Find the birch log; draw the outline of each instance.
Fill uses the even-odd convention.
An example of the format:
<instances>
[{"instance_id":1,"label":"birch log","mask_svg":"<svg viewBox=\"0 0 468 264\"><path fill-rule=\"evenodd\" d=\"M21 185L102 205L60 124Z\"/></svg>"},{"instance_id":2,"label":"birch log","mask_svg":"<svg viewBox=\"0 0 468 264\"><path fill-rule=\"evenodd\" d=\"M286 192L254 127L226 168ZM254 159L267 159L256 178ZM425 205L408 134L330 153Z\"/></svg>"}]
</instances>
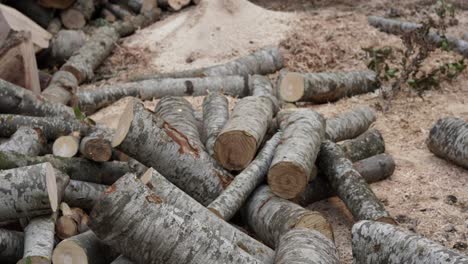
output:
<instances>
[{"instance_id":1,"label":"birch log","mask_svg":"<svg viewBox=\"0 0 468 264\"><path fill-rule=\"evenodd\" d=\"M277 118L280 125L280 128L283 132L281 142L277 149L268 173L268 183L274 193L279 196L286 199L292 199L305 190L309 181L313 179L312 170L319 151L321 142L324 138L325 132L325 120L320 114L309 109L300 109L302 110L283 111L279 113Z\"/></svg>"},{"instance_id":2,"label":"birch log","mask_svg":"<svg viewBox=\"0 0 468 264\"><path fill-rule=\"evenodd\" d=\"M0 261L7 263L15 263L22 258L24 249L24 233L0 228Z\"/></svg>"},{"instance_id":3,"label":"birch log","mask_svg":"<svg viewBox=\"0 0 468 264\"><path fill-rule=\"evenodd\" d=\"M13 134L11 138L4 142L0 144L0 152L12 152L25 155L35 156L39 155L45 151L46 140L41 130L27 127L19 127L19 129Z\"/></svg>"},{"instance_id":4,"label":"birch log","mask_svg":"<svg viewBox=\"0 0 468 264\"><path fill-rule=\"evenodd\" d=\"M254 157L263 140L273 116L273 105L269 98L264 97L250 96L238 101L232 112L231 116L216 140L214 146L214 154L219 163L225 168L229 170L241 170L247 167Z\"/></svg>"},{"instance_id":5,"label":"birch log","mask_svg":"<svg viewBox=\"0 0 468 264\"><path fill-rule=\"evenodd\" d=\"M51 102L67 105L70 100L77 89L78 85L78 82L75 76L71 73L67 71L60 71L55 72L50 82L46 89L42 92L42 96Z\"/></svg>"},{"instance_id":6,"label":"birch log","mask_svg":"<svg viewBox=\"0 0 468 264\"><path fill-rule=\"evenodd\" d=\"M164 177L154 169L149 169L140 179L150 188L153 193L161 198L164 202L182 210L200 221L209 225L209 226L223 237L234 244L239 246L257 259L265 263L273 263L274 254L273 250L244 233L215 215L209 211L202 205L171 183Z\"/></svg>"},{"instance_id":7,"label":"birch log","mask_svg":"<svg viewBox=\"0 0 468 264\"><path fill-rule=\"evenodd\" d=\"M242 210L243 217L248 225L255 233L260 240L270 247L275 247L279 241L280 236L294 228L305 228L319 231L332 241L334 238L332 228L328 222L320 213L308 210L292 202L276 196L267 185L263 185L256 190L249 198Z\"/></svg>"},{"instance_id":8,"label":"birch log","mask_svg":"<svg viewBox=\"0 0 468 264\"><path fill-rule=\"evenodd\" d=\"M448 264L464 264L468 263L468 257L457 252L446 248L441 245L419 235L407 231L395 226L383 223L370 221L360 221L353 226L352 231L352 244L353 256L355 263L369 264L378 263L398 264L400 263L431 264L437 264L441 263Z\"/></svg>"},{"instance_id":9,"label":"birch log","mask_svg":"<svg viewBox=\"0 0 468 264\"><path fill-rule=\"evenodd\" d=\"M273 86L271 82L266 76L258 75L251 75L253 76L249 76L249 86L251 93L252 96L266 97L270 99L273 105L274 114L275 116L279 109L280 108L278 100L274 91Z\"/></svg>"},{"instance_id":10,"label":"birch log","mask_svg":"<svg viewBox=\"0 0 468 264\"><path fill-rule=\"evenodd\" d=\"M430 151L437 156L445 159L467 169L468 169L468 122L465 122L462 118L449 117L438 119L430 131L430 133L426 143Z\"/></svg>"},{"instance_id":11,"label":"birch log","mask_svg":"<svg viewBox=\"0 0 468 264\"><path fill-rule=\"evenodd\" d=\"M280 239L275 258L275 264L305 264L309 263L332 264L338 264L340 263L337 249L333 242L322 234L320 232L304 228L294 228L282 235Z\"/></svg>"},{"instance_id":12,"label":"birch log","mask_svg":"<svg viewBox=\"0 0 468 264\"><path fill-rule=\"evenodd\" d=\"M276 47L266 47L248 55L239 58L224 64L198 69L179 72L160 74L155 74L137 77L133 80L157 79L164 78L181 78L196 77L219 76L230 76L235 75L246 76L255 74L264 75L274 73L283 67L283 58L280 50Z\"/></svg>"},{"instance_id":13,"label":"birch log","mask_svg":"<svg viewBox=\"0 0 468 264\"><path fill-rule=\"evenodd\" d=\"M63 200L70 206L74 207L78 207L82 209L88 210L92 209L92 208L100 196L108 186L100 184L85 182L81 181L71 180L67 187L66 187L64 196Z\"/></svg>"},{"instance_id":14,"label":"birch log","mask_svg":"<svg viewBox=\"0 0 468 264\"><path fill-rule=\"evenodd\" d=\"M342 150L334 143L328 140L321 144L320 153L318 160L318 166L323 175L328 181L333 189L351 212L356 220L373 220L395 224L396 223L386 210L379 200L359 173L354 169L350 160L346 158Z\"/></svg>"},{"instance_id":15,"label":"birch log","mask_svg":"<svg viewBox=\"0 0 468 264\"><path fill-rule=\"evenodd\" d=\"M52 252L54 245L54 233L55 235L54 226L54 220L52 216L44 216L38 217L32 219L26 227L24 233L24 251L23 258L16 264L38 264L51 263L52 256Z\"/></svg>"},{"instance_id":16,"label":"birch log","mask_svg":"<svg viewBox=\"0 0 468 264\"><path fill-rule=\"evenodd\" d=\"M344 153L346 158L353 162L361 160L375 155L380 154L385 152L385 143L383 138L379 130L375 129L371 129L354 139L347 140L339 144L340 147Z\"/></svg>"},{"instance_id":17,"label":"birch log","mask_svg":"<svg viewBox=\"0 0 468 264\"><path fill-rule=\"evenodd\" d=\"M345 112L327 120L326 125L326 138L334 142L355 138L365 132L370 126L370 125L376 121L376 117L374 111L370 107L366 106L357 107L348 112Z\"/></svg>"},{"instance_id":18,"label":"birch log","mask_svg":"<svg viewBox=\"0 0 468 264\"><path fill-rule=\"evenodd\" d=\"M242 97L247 95L248 88L245 83L245 78L240 76L213 76L215 77L193 78L188 78L172 79L168 78L148 80L118 84L106 85L97 89L80 90L77 95L77 104L84 113L92 113L101 108L117 101L122 98L129 96L140 98L142 100L149 100L162 98L166 96L199 96L206 95L210 92L221 92L234 97Z\"/></svg>"},{"instance_id":19,"label":"birch log","mask_svg":"<svg viewBox=\"0 0 468 264\"><path fill-rule=\"evenodd\" d=\"M90 228L101 240L137 263L164 263L168 264L175 263L261 263L239 247L213 231L209 225L163 201L161 197L157 196L138 179L133 175L129 174L119 180L105 192L94 208L90 216Z\"/></svg>"},{"instance_id":20,"label":"birch log","mask_svg":"<svg viewBox=\"0 0 468 264\"><path fill-rule=\"evenodd\" d=\"M379 88L380 85L374 72L368 71L354 71L356 72L316 73L303 73L289 72L284 75L280 82L279 89L279 95L281 99L287 102L296 102L301 101L317 103L324 103L336 101L341 98L371 92Z\"/></svg>"},{"instance_id":21,"label":"birch log","mask_svg":"<svg viewBox=\"0 0 468 264\"><path fill-rule=\"evenodd\" d=\"M251 193L264 181L275 152L276 148L280 142L281 138L281 133L279 132L270 139L249 166L236 176L232 183L212 202L211 202L207 208L226 221L230 220L246 201Z\"/></svg>"},{"instance_id":22,"label":"birch log","mask_svg":"<svg viewBox=\"0 0 468 264\"><path fill-rule=\"evenodd\" d=\"M203 103L203 127L205 138L205 146L208 153L213 157L214 155L214 146L216 139L229 119L229 105L228 101L226 97L220 93L213 92L209 94L204 98Z\"/></svg>"},{"instance_id":23,"label":"birch log","mask_svg":"<svg viewBox=\"0 0 468 264\"><path fill-rule=\"evenodd\" d=\"M217 197L231 180L231 176L216 168L208 154L202 149L192 145L188 137L175 129L161 118L151 113L145 109L141 102L131 101L127 106L122 115L112 142L113 147L117 147L126 154L134 158L146 166L155 168L177 186L206 206Z\"/></svg>"}]
</instances>

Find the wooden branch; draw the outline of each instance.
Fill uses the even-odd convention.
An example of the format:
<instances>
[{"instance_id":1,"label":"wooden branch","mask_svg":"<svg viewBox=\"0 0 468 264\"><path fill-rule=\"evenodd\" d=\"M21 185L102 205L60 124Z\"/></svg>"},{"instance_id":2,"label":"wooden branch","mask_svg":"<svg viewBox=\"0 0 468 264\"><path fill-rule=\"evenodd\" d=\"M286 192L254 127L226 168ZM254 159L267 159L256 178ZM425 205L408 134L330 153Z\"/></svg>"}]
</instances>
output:
<instances>
[{"instance_id":1,"label":"wooden branch","mask_svg":"<svg viewBox=\"0 0 468 264\"><path fill-rule=\"evenodd\" d=\"M229 119L229 108L228 101L226 97L220 93L213 92L204 97L203 104L203 127L205 139L205 146L208 153L213 157L214 155L214 146L216 139Z\"/></svg>"},{"instance_id":2,"label":"wooden branch","mask_svg":"<svg viewBox=\"0 0 468 264\"><path fill-rule=\"evenodd\" d=\"M376 129L371 129L354 139L344 141L339 144L340 147L344 153L346 158L353 162L355 162L375 155L380 154L385 152L385 143L383 138L380 132Z\"/></svg>"},{"instance_id":3,"label":"wooden branch","mask_svg":"<svg viewBox=\"0 0 468 264\"><path fill-rule=\"evenodd\" d=\"M35 264L50 263L52 258L52 252L54 245L54 233L55 235L54 225L55 219L51 216L40 216L32 219L26 227L24 234L24 251L23 258L16 263L21 264Z\"/></svg>"},{"instance_id":4,"label":"wooden branch","mask_svg":"<svg viewBox=\"0 0 468 264\"><path fill-rule=\"evenodd\" d=\"M12 152L20 154L33 156L37 156L41 154L45 151L46 145L46 140L41 130L27 127L20 127L12 136L11 138L4 142L0 144L0 152Z\"/></svg>"},{"instance_id":5,"label":"wooden branch","mask_svg":"<svg viewBox=\"0 0 468 264\"><path fill-rule=\"evenodd\" d=\"M24 240L24 233L0 228L0 248L2 249L0 252L0 259L6 263L15 263L22 258L24 249L23 250Z\"/></svg>"},{"instance_id":6,"label":"wooden branch","mask_svg":"<svg viewBox=\"0 0 468 264\"><path fill-rule=\"evenodd\" d=\"M73 207L78 207L82 209L88 210L92 209L92 208L100 196L108 186L100 184L85 182L81 181L71 180L69 184L66 188L63 200L69 205Z\"/></svg>"},{"instance_id":7,"label":"wooden branch","mask_svg":"<svg viewBox=\"0 0 468 264\"><path fill-rule=\"evenodd\" d=\"M345 112L327 120L326 125L326 138L334 142L336 142L357 137L363 133L369 128L371 124L375 122L376 116L374 112L371 108L367 106L357 107L348 112Z\"/></svg>"}]
</instances>

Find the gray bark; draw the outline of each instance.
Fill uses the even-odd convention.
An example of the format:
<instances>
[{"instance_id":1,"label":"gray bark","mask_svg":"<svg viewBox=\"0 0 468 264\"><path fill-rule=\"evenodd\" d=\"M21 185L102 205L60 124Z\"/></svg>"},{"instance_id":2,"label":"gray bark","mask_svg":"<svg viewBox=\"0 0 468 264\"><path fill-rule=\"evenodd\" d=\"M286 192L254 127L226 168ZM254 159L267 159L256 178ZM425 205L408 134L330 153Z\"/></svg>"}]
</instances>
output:
<instances>
[{"instance_id":1,"label":"gray bark","mask_svg":"<svg viewBox=\"0 0 468 264\"><path fill-rule=\"evenodd\" d=\"M214 153L214 146L216 139L229 119L229 106L227 98L223 95L219 93L210 93L204 98L203 103L203 127L205 138L205 146L208 153L213 157Z\"/></svg>"},{"instance_id":2,"label":"gray bark","mask_svg":"<svg viewBox=\"0 0 468 264\"><path fill-rule=\"evenodd\" d=\"M64 26L69 29L79 29L83 28L88 20L90 20L95 10L94 1L92 0L77 0L71 7L61 12L61 20Z\"/></svg>"},{"instance_id":3,"label":"gray bark","mask_svg":"<svg viewBox=\"0 0 468 264\"><path fill-rule=\"evenodd\" d=\"M132 17L132 13L128 10L119 5L107 3L104 4L104 5L106 9L113 13L118 19L125 20L130 19L128 18Z\"/></svg>"},{"instance_id":4,"label":"gray bark","mask_svg":"<svg viewBox=\"0 0 468 264\"><path fill-rule=\"evenodd\" d=\"M308 210L292 202L276 196L267 185L263 185L256 190L249 198L242 210L243 216L247 224L261 241L273 248L279 243L280 236L294 228L302 227L318 231L325 235L329 239L333 240L333 233L331 225L327 221L320 213Z\"/></svg>"},{"instance_id":5,"label":"gray bark","mask_svg":"<svg viewBox=\"0 0 468 264\"><path fill-rule=\"evenodd\" d=\"M103 242L132 259L137 263L164 263L168 264L175 263L192 263L196 264L215 263L261 263L244 251L237 245L233 244L223 237L211 230L211 226L178 209L171 205L164 202L160 197L156 195L139 180L134 175L128 174L115 183L112 188L106 191L94 208L90 216L90 227Z\"/></svg>"},{"instance_id":6,"label":"gray bark","mask_svg":"<svg viewBox=\"0 0 468 264\"><path fill-rule=\"evenodd\" d=\"M12 136L9 140L0 144L0 152L12 152L25 155L35 156L39 155L45 151L46 140L40 129L36 129L27 127L20 127Z\"/></svg>"},{"instance_id":7,"label":"gray bark","mask_svg":"<svg viewBox=\"0 0 468 264\"><path fill-rule=\"evenodd\" d=\"M231 180L231 176L224 171L217 168L212 161L211 157L203 150L192 144L187 136L183 133L175 129L161 118L153 114L144 108L141 102L134 101L128 104L124 112L127 118L128 123L121 122L113 140L113 147L117 146L121 151L134 158L146 166L155 168L159 171L172 182L204 205L208 204L217 197Z\"/></svg>"},{"instance_id":8,"label":"gray bark","mask_svg":"<svg viewBox=\"0 0 468 264\"><path fill-rule=\"evenodd\" d=\"M463 35L463 39L466 41L468 41L468 32Z\"/></svg>"},{"instance_id":9,"label":"gray bark","mask_svg":"<svg viewBox=\"0 0 468 264\"><path fill-rule=\"evenodd\" d=\"M140 178L151 190L155 194L165 201L164 202L182 210L202 222L210 226L211 230L215 231L232 243L241 247L247 252L259 260L265 263L273 263L274 251L218 217L188 195L171 183L163 176L154 169L151 169Z\"/></svg>"},{"instance_id":10,"label":"gray bark","mask_svg":"<svg viewBox=\"0 0 468 264\"><path fill-rule=\"evenodd\" d=\"M134 262L125 257L126 256L121 255L113 261L112 260L111 264L134 264Z\"/></svg>"},{"instance_id":11,"label":"gray bark","mask_svg":"<svg viewBox=\"0 0 468 264\"><path fill-rule=\"evenodd\" d=\"M24 238L24 234L21 232L14 231L1 228L0 231L0 261L3 263L15 263L22 258L24 249L23 250Z\"/></svg>"},{"instance_id":12,"label":"gray bark","mask_svg":"<svg viewBox=\"0 0 468 264\"><path fill-rule=\"evenodd\" d=\"M366 106L357 107L348 112L345 112L327 120L326 125L326 138L334 142L355 138L365 132L376 119L376 116L374 112L370 107Z\"/></svg>"},{"instance_id":13,"label":"gray bark","mask_svg":"<svg viewBox=\"0 0 468 264\"><path fill-rule=\"evenodd\" d=\"M281 142L277 149L268 173L268 183L274 193L279 196L286 199L292 199L305 190L309 181L313 179L312 170L320 148L320 145L325 135L325 119L318 113L309 109L299 109L297 110L286 110L279 113L277 118L280 125L280 128L283 132Z\"/></svg>"},{"instance_id":14,"label":"gray bark","mask_svg":"<svg viewBox=\"0 0 468 264\"><path fill-rule=\"evenodd\" d=\"M438 120L434 125L430 131L430 133L426 143L430 151L437 156L445 159L467 169L468 169L468 122L465 122L462 118L447 117Z\"/></svg>"},{"instance_id":15,"label":"gray bark","mask_svg":"<svg viewBox=\"0 0 468 264\"><path fill-rule=\"evenodd\" d=\"M319 232L303 228L295 228L282 235L279 241L279 244L276 253L275 264L305 264L309 263L332 264L338 264L340 263L337 249L333 242Z\"/></svg>"},{"instance_id":16,"label":"gray bark","mask_svg":"<svg viewBox=\"0 0 468 264\"><path fill-rule=\"evenodd\" d=\"M266 144L249 166L236 176L232 183L212 202L211 202L207 208L226 221L230 220L245 202L253 191L264 181L274 155L276 148L280 142L281 138L281 133L279 132L271 138Z\"/></svg>"},{"instance_id":17,"label":"gray bark","mask_svg":"<svg viewBox=\"0 0 468 264\"><path fill-rule=\"evenodd\" d=\"M64 196L63 200L70 206L74 207L78 207L82 209L88 210L92 209L92 208L101 195L108 186L106 185L99 184L80 181L71 180L67 187L66 187Z\"/></svg>"},{"instance_id":18,"label":"gray bark","mask_svg":"<svg viewBox=\"0 0 468 264\"><path fill-rule=\"evenodd\" d=\"M340 147L344 153L346 158L354 162L371 157L375 155L380 154L385 152L385 143L383 138L380 132L376 129L371 129L354 139L347 140L339 144Z\"/></svg>"},{"instance_id":19,"label":"gray bark","mask_svg":"<svg viewBox=\"0 0 468 264\"><path fill-rule=\"evenodd\" d=\"M133 79L138 80L168 78L180 78L197 77L238 75L244 76L256 74L263 75L274 73L283 67L283 58L279 49L275 47L268 47L257 51L224 64L198 69L172 73L159 74L145 75Z\"/></svg>"},{"instance_id":20,"label":"gray bark","mask_svg":"<svg viewBox=\"0 0 468 264\"><path fill-rule=\"evenodd\" d=\"M344 153L337 144L327 140L322 145L320 149L320 154L318 158L318 165L321 172L332 188L346 205L356 220L373 220L391 223L396 223L386 210L382 204L359 173L354 169L350 160L345 157Z\"/></svg>"},{"instance_id":21,"label":"gray bark","mask_svg":"<svg viewBox=\"0 0 468 264\"><path fill-rule=\"evenodd\" d=\"M241 170L247 167L254 157L263 140L273 116L273 105L270 99L265 97L249 96L239 100L233 110L229 119L215 141L214 152L216 158L223 167L229 170Z\"/></svg>"},{"instance_id":22,"label":"gray bark","mask_svg":"<svg viewBox=\"0 0 468 264\"><path fill-rule=\"evenodd\" d=\"M39 264L46 263L51 263L52 252L54 245L54 236L55 232L54 227L54 220L52 216L44 216L38 217L32 219L26 227L24 233L24 251L23 258L17 264L24 264L35 263Z\"/></svg>"},{"instance_id":23,"label":"gray bark","mask_svg":"<svg viewBox=\"0 0 468 264\"><path fill-rule=\"evenodd\" d=\"M69 101L70 101L78 86L78 82L76 78L72 73L65 71L59 71L55 72L50 82L46 89L42 92L42 96L51 102L67 105Z\"/></svg>"},{"instance_id":24,"label":"gray bark","mask_svg":"<svg viewBox=\"0 0 468 264\"><path fill-rule=\"evenodd\" d=\"M251 91L251 95L256 96L262 97L266 97L270 99L273 105L274 109L274 116L279 110L280 106L271 82L267 77L260 75L251 75L253 76L249 76L249 86Z\"/></svg>"},{"instance_id":25,"label":"gray bark","mask_svg":"<svg viewBox=\"0 0 468 264\"><path fill-rule=\"evenodd\" d=\"M402 263L425 264L468 264L468 257L421 236L398 227L384 223L369 221L360 221L353 226L352 231L352 244L354 263L365 264L381 263L396 264Z\"/></svg>"}]
</instances>

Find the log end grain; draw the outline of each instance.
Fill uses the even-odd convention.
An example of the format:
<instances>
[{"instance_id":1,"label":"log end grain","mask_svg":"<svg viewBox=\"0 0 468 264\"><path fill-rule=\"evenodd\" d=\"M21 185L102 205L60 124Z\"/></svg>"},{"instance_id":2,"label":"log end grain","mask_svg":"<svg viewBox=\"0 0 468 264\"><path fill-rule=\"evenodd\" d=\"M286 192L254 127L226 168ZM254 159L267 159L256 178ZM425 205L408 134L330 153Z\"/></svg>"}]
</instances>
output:
<instances>
[{"instance_id":1,"label":"log end grain","mask_svg":"<svg viewBox=\"0 0 468 264\"><path fill-rule=\"evenodd\" d=\"M80 152L87 158L97 162L102 162L110 160L110 159L112 155L112 148L108 140L106 140L100 137L92 137L88 139L83 139L80 145Z\"/></svg>"},{"instance_id":2,"label":"log end grain","mask_svg":"<svg viewBox=\"0 0 468 264\"><path fill-rule=\"evenodd\" d=\"M120 145L123 141L128 133L132 122L133 120L134 113L133 112L133 107L135 102L132 100L127 103L127 104L119 119L118 125L116 130L112 139L111 145L112 147L116 147Z\"/></svg>"},{"instance_id":3,"label":"log end grain","mask_svg":"<svg viewBox=\"0 0 468 264\"><path fill-rule=\"evenodd\" d=\"M290 199L294 198L304 191L309 181L310 175L307 175L303 168L292 162L282 162L278 163L271 167L268 173L268 183L274 193L280 197L286 199Z\"/></svg>"},{"instance_id":4,"label":"log end grain","mask_svg":"<svg viewBox=\"0 0 468 264\"><path fill-rule=\"evenodd\" d=\"M254 137L245 133L244 131L231 131L224 133L220 134L215 143L214 148L214 154L219 163L225 168L229 170L241 170L248 166L254 157L257 149L257 143Z\"/></svg>"},{"instance_id":5,"label":"log end grain","mask_svg":"<svg viewBox=\"0 0 468 264\"><path fill-rule=\"evenodd\" d=\"M52 150L53 154L56 156L68 158L73 157L78 153L79 147L79 139L76 137L72 135L68 136L64 136L60 137L53 143Z\"/></svg>"},{"instance_id":6,"label":"log end grain","mask_svg":"<svg viewBox=\"0 0 468 264\"><path fill-rule=\"evenodd\" d=\"M77 263L89 264L87 255L84 249L73 240L64 240L58 244L54 251L52 256L52 260L54 264Z\"/></svg>"},{"instance_id":7,"label":"log end grain","mask_svg":"<svg viewBox=\"0 0 468 264\"><path fill-rule=\"evenodd\" d=\"M82 14L79 10L72 8L62 11L60 15L62 23L67 29L79 29L83 28L86 24L86 19L83 13Z\"/></svg>"},{"instance_id":8,"label":"log end grain","mask_svg":"<svg viewBox=\"0 0 468 264\"><path fill-rule=\"evenodd\" d=\"M303 97L305 89L305 83L304 76L301 74L293 72L287 72L283 77L280 83L279 90L279 94L281 99L287 102L297 102Z\"/></svg>"},{"instance_id":9,"label":"log end grain","mask_svg":"<svg viewBox=\"0 0 468 264\"><path fill-rule=\"evenodd\" d=\"M333 229L331 225L327 220L321 213L313 211L310 212L310 213L303 215L295 225L294 227L297 228L304 228L318 231L332 241L334 241L334 236Z\"/></svg>"},{"instance_id":10,"label":"log end grain","mask_svg":"<svg viewBox=\"0 0 468 264\"><path fill-rule=\"evenodd\" d=\"M59 203L59 199L60 201L61 197L58 197L58 189L56 177L56 172L52 165L50 163L46 163L45 165L46 171L46 178L47 190L52 211L56 213Z\"/></svg>"},{"instance_id":11,"label":"log end grain","mask_svg":"<svg viewBox=\"0 0 468 264\"><path fill-rule=\"evenodd\" d=\"M56 223L56 235L61 239L65 239L76 235L79 233L78 229L78 225L72 217L68 215L64 215L59 218Z\"/></svg>"}]
</instances>

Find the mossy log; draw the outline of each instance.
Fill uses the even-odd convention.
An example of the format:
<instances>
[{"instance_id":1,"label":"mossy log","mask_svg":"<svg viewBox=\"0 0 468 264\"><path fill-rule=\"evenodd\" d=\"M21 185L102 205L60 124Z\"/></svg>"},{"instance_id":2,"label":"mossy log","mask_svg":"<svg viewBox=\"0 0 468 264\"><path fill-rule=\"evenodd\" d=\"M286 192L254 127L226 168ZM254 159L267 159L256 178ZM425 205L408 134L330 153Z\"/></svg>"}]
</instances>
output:
<instances>
[{"instance_id":1,"label":"mossy log","mask_svg":"<svg viewBox=\"0 0 468 264\"><path fill-rule=\"evenodd\" d=\"M78 207L82 209L88 210L92 209L92 208L101 195L108 186L100 184L92 183L81 181L71 180L67 187L66 187L63 199L64 202L73 207Z\"/></svg>"},{"instance_id":2,"label":"mossy log","mask_svg":"<svg viewBox=\"0 0 468 264\"><path fill-rule=\"evenodd\" d=\"M54 227L55 219L51 216L43 216L34 218L29 222L24 231L24 251L23 258L16 264L38 264L51 263L52 257L52 253L54 246L54 237L55 231Z\"/></svg>"},{"instance_id":3,"label":"mossy log","mask_svg":"<svg viewBox=\"0 0 468 264\"><path fill-rule=\"evenodd\" d=\"M344 141L339 144L340 147L344 153L346 158L353 162L361 160L375 155L380 154L385 152L385 143L383 138L379 130L375 129L370 129L356 138Z\"/></svg>"},{"instance_id":4,"label":"mossy log","mask_svg":"<svg viewBox=\"0 0 468 264\"><path fill-rule=\"evenodd\" d=\"M12 135L10 139L0 144L0 152L12 152L20 154L33 156L37 156L45 152L46 146L46 140L41 130L28 127L19 127L19 129Z\"/></svg>"},{"instance_id":5,"label":"mossy log","mask_svg":"<svg viewBox=\"0 0 468 264\"><path fill-rule=\"evenodd\" d=\"M24 249L24 234L21 232L0 228L0 260L4 263L15 263L22 258Z\"/></svg>"},{"instance_id":6,"label":"mossy log","mask_svg":"<svg viewBox=\"0 0 468 264\"><path fill-rule=\"evenodd\" d=\"M214 145L217 138L220 133L227 122L229 118L229 105L228 101L226 97L220 93L213 92L204 97L203 104L203 128L205 139L205 146L208 153L213 157L214 153Z\"/></svg>"},{"instance_id":7,"label":"mossy log","mask_svg":"<svg viewBox=\"0 0 468 264\"><path fill-rule=\"evenodd\" d=\"M327 120L326 125L326 138L334 142L355 138L365 132L370 126L370 125L376 121L376 116L374 111L370 107L366 106L358 107L351 110L352 111L345 112Z\"/></svg>"}]
</instances>

